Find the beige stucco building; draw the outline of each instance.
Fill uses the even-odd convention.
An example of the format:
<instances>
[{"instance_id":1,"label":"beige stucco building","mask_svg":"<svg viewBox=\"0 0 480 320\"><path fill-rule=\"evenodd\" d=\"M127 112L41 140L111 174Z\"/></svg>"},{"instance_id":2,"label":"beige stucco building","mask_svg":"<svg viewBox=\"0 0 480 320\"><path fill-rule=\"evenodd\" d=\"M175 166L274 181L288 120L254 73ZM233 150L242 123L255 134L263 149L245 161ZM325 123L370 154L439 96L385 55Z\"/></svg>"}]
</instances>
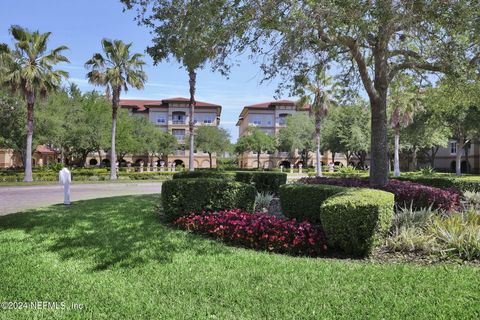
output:
<instances>
[{"instance_id":1,"label":"beige stucco building","mask_svg":"<svg viewBox=\"0 0 480 320\"><path fill-rule=\"evenodd\" d=\"M36 147L35 151L32 156L32 166L41 166L50 164L58 162L58 157L59 155L57 151L44 145L40 145ZM22 159L20 154L11 149L0 149L0 168L12 168L23 167Z\"/></svg>"},{"instance_id":2,"label":"beige stucco building","mask_svg":"<svg viewBox=\"0 0 480 320\"><path fill-rule=\"evenodd\" d=\"M286 118L298 112L309 112L306 110L297 111L294 101L286 100L275 101L260 103L244 107L236 124L239 128L239 136L241 137L247 134L247 128L251 126L257 127L266 133L272 135L277 135L282 128L286 127ZM286 151L282 152L276 151L272 153L262 152L260 159L260 168L277 168L281 166L285 168L296 167L301 163L303 167L310 166L314 166L316 159L315 153L311 153L307 164L304 164L298 151ZM256 168L258 164L257 159L257 154L254 152L244 152L239 157L239 166L242 168ZM342 154L338 153L334 155L330 152L324 152L321 156L321 161L324 166L333 161L337 165L347 165L346 157Z\"/></svg>"},{"instance_id":3,"label":"beige stucco building","mask_svg":"<svg viewBox=\"0 0 480 320\"><path fill-rule=\"evenodd\" d=\"M144 117L154 124L160 130L171 133L175 137L179 143L180 147L175 153L160 158L156 157L150 159L148 155L126 155L123 160L135 164L139 164L142 160L144 164L156 162L159 165L163 162L165 166L173 164L178 165L182 165L188 168L188 150L185 150L185 139L188 134L189 114L189 99L180 97L160 100L140 100L124 99L119 102L122 108L128 109L130 115L135 116ZM221 109L220 105L198 101L196 101L194 120L197 126L207 125L208 126L218 126L220 122ZM200 150L195 150L194 159L194 164L195 168L208 168L210 165L208 154ZM109 164L109 155L104 153L100 156L97 154L90 154L86 162L91 165L97 165L101 161L105 164ZM212 155L212 166L216 168L216 155Z\"/></svg>"}]
</instances>

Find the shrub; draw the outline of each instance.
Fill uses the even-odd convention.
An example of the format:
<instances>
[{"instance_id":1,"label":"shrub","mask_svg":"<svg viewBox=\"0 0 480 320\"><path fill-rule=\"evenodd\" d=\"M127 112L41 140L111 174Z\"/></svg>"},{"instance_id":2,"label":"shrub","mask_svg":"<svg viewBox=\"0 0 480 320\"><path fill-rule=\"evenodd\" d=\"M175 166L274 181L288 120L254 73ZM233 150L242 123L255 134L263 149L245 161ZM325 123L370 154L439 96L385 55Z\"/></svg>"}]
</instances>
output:
<instances>
[{"instance_id":1,"label":"shrub","mask_svg":"<svg viewBox=\"0 0 480 320\"><path fill-rule=\"evenodd\" d=\"M355 256L363 256L367 255L372 251L373 247L379 243L389 229L392 220L394 208L394 196L390 193L378 190L362 189L351 189L334 195L325 200L321 207L321 219L322 225L325 231L329 246L341 252Z\"/></svg>"},{"instance_id":2,"label":"shrub","mask_svg":"<svg viewBox=\"0 0 480 320\"><path fill-rule=\"evenodd\" d=\"M431 235L426 233L422 228L418 227L409 227L403 226L398 228L393 231L391 236L386 239L386 247L390 250L394 252L418 252L429 253L434 251L436 247L435 238Z\"/></svg>"},{"instance_id":3,"label":"shrub","mask_svg":"<svg viewBox=\"0 0 480 320\"><path fill-rule=\"evenodd\" d=\"M480 192L471 191L468 191L464 192L463 196L465 203L466 207L471 209L476 210L480 209Z\"/></svg>"},{"instance_id":4,"label":"shrub","mask_svg":"<svg viewBox=\"0 0 480 320\"><path fill-rule=\"evenodd\" d=\"M407 207L401 207L397 209L394 215L392 223L392 230L396 230L403 227L407 228L414 227L423 228L430 224L434 216L439 215L438 211L432 209L431 207L418 210L414 210L412 206Z\"/></svg>"},{"instance_id":5,"label":"shrub","mask_svg":"<svg viewBox=\"0 0 480 320\"><path fill-rule=\"evenodd\" d=\"M173 176L173 172L130 172L128 173L121 173L120 172L119 177L123 176L127 177L132 180L156 180L169 179Z\"/></svg>"},{"instance_id":6,"label":"shrub","mask_svg":"<svg viewBox=\"0 0 480 320\"><path fill-rule=\"evenodd\" d=\"M214 210L238 208L250 212L254 211L255 192L255 188L249 185L237 182L206 178L199 178L197 179L176 179L168 181L162 184L161 198L165 216L167 220L172 221L179 217L195 212L200 212L204 210Z\"/></svg>"},{"instance_id":7,"label":"shrub","mask_svg":"<svg viewBox=\"0 0 480 320\"><path fill-rule=\"evenodd\" d=\"M325 185L319 185L290 184L286 185L282 185L279 192L282 211L285 216L289 218L294 218L300 221L306 220L313 223L320 224L321 222L321 217L320 210L321 206L326 199L338 193L345 191L346 189L342 187Z\"/></svg>"},{"instance_id":8,"label":"shrub","mask_svg":"<svg viewBox=\"0 0 480 320\"><path fill-rule=\"evenodd\" d=\"M241 182L254 185L258 192L269 192L278 193L279 187L284 184L286 184L287 178L287 174L279 172L236 172L235 180Z\"/></svg>"},{"instance_id":9,"label":"shrub","mask_svg":"<svg viewBox=\"0 0 480 320\"><path fill-rule=\"evenodd\" d=\"M234 180L234 175L231 173L226 172L222 171L202 170L198 170L194 171L187 171L175 173L173 176L173 179L199 178L212 178L230 180Z\"/></svg>"},{"instance_id":10,"label":"shrub","mask_svg":"<svg viewBox=\"0 0 480 320\"><path fill-rule=\"evenodd\" d=\"M480 178L477 176L468 176L456 177L445 175L441 176L429 175L406 175L395 179L403 181L408 181L415 182L434 187L438 188L447 189L454 189L458 192L473 191L480 191Z\"/></svg>"},{"instance_id":11,"label":"shrub","mask_svg":"<svg viewBox=\"0 0 480 320\"><path fill-rule=\"evenodd\" d=\"M469 212L457 213L449 216L441 217L437 217L434 221L431 230L437 241L442 247L441 253L446 254L455 255L466 260L480 259L480 214L474 211L467 211Z\"/></svg>"},{"instance_id":12,"label":"shrub","mask_svg":"<svg viewBox=\"0 0 480 320\"><path fill-rule=\"evenodd\" d=\"M294 255L317 255L327 250L327 248L324 234L321 228L317 227L306 222L299 223L294 220L290 220L278 218L262 213L251 214L238 209L231 210L222 210L218 212L203 212L200 214L192 214L188 216L178 218L175 223L182 228L197 233L206 235L229 243L259 250L265 250L280 253L286 253Z\"/></svg>"},{"instance_id":13,"label":"shrub","mask_svg":"<svg viewBox=\"0 0 480 320\"><path fill-rule=\"evenodd\" d=\"M343 178L327 178L318 177L314 178L302 178L299 182L306 184L318 184L333 185L347 187L353 187L376 188L395 194L395 203L399 206L412 205L413 209L418 209L432 206L432 208L450 211L458 207L460 203L460 198L459 194L451 190L445 190L407 181L390 180L387 185L380 187L371 187L367 179Z\"/></svg>"},{"instance_id":14,"label":"shrub","mask_svg":"<svg viewBox=\"0 0 480 320\"><path fill-rule=\"evenodd\" d=\"M270 204L274 197L274 194L269 192L257 192L255 199L255 211L257 212L261 211L268 210Z\"/></svg>"}]
</instances>

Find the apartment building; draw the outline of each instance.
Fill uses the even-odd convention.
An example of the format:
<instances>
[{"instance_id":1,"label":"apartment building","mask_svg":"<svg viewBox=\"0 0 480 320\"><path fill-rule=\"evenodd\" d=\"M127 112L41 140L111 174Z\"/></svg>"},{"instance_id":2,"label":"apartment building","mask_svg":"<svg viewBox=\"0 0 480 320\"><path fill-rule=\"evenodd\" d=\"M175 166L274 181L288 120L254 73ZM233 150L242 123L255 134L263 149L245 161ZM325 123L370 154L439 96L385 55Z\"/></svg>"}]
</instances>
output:
<instances>
[{"instance_id":1,"label":"apartment building","mask_svg":"<svg viewBox=\"0 0 480 320\"><path fill-rule=\"evenodd\" d=\"M447 144L447 146L432 150L427 158L424 154L419 154L419 160L418 162L420 167L424 167L429 166L440 172L455 172L456 162L456 154L458 145L456 140L450 139ZM480 173L480 141L476 139L467 145L467 147L462 151L461 164L461 171L464 173L470 172L471 173ZM402 168L404 171L413 169L409 160L404 158ZM432 157L432 152L434 152L436 156Z\"/></svg>"},{"instance_id":2,"label":"apartment building","mask_svg":"<svg viewBox=\"0 0 480 320\"><path fill-rule=\"evenodd\" d=\"M287 125L287 117L299 112L308 112L308 110L301 111L297 110L294 101L286 100L279 100L266 102L245 106L240 114L239 119L236 125L239 127L239 136L241 137L247 134L247 128L253 126L258 128L268 134L275 135L283 128ZM307 164L304 164L297 150L294 151L287 150L283 151L276 151L272 153L262 153L260 157L260 168L276 168L283 166L284 168L297 167L301 164L304 166L314 166L316 161L315 154L312 153ZM258 164L257 161L257 154L254 152L245 152L239 156L239 164L241 168L256 168ZM336 153L334 156L331 152L324 152L321 156L321 162L325 165L333 161L338 165L347 165L345 155Z\"/></svg>"},{"instance_id":3,"label":"apartment building","mask_svg":"<svg viewBox=\"0 0 480 320\"><path fill-rule=\"evenodd\" d=\"M160 165L162 161L165 165L182 165L188 168L188 151L185 147L185 139L188 134L189 128L189 99L180 97L175 98L165 99L160 100L122 99L120 102L121 107L127 109L131 116L145 117L151 122L160 130L171 133L176 138L179 143L179 149L172 154L166 156L161 159L149 159L148 155L129 155L124 157L124 161L128 163L137 164L141 162L145 164L155 162ZM205 125L212 126L218 126L220 122L221 109L220 105L204 102L196 101L194 120L197 126ZM206 168L210 167L208 154L200 150L195 150L195 157L194 164L195 168ZM98 155L92 154L86 161L91 165L97 165L100 161ZM108 154L103 154L101 160L105 165L109 164L109 158ZM216 167L216 156L212 156L212 165Z\"/></svg>"}]
</instances>

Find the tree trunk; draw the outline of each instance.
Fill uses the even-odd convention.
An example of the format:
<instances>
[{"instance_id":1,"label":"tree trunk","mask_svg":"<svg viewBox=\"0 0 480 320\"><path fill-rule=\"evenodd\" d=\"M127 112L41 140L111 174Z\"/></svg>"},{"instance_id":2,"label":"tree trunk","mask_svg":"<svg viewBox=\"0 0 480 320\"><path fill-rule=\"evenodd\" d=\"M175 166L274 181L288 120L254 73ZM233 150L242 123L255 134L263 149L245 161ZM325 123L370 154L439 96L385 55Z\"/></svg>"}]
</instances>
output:
<instances>
[{"instance_id":1,"label":"tree trunk","mask_svg":"<svg viewBox=\"0 0 480 320\"><path fill-rule=\"evenodd\" d=\"M209 154L209 158L210 168L211 170L213 168L212 163L212 153L211 152L207 153Z\"/></svg>"},{"instance_id":2,"label":"tree trunk","mask_svg":"<svg viewBox=\"0 0 480 320\"><path fill-rule=\"evenodd\" d=\"M418 165L418 153L417 148L418 147L414 146L412 152L412 167L413 171L417 171Z\"/></svg>"},{"instance_id":3,"label":"tree trunk","mask_svg":"<svg viewBox=\"0 0 480 320\"><path fill-rule=\"evenodd\" d=\"M195 127L194 118L195 106L196 102L195 101L196 79L196 71L189 69L189 82L190 92L189 111L190 115L189 124L189 135L190 133L189 140L189 171L194 171L194 125Z\"/></svg>"},{"instance_id":4,"label":"tree trunk","mask_svg":"<svg viewBox=\"0 0 480 320\"><path fill-rule=\"evenodd\" d=\"M462 154L464 146L464 142L463 138L461 138L457 140L456 153L456 165L455 172L457 176L460 176L461 174L461 162Z\"/></svg>"},{"instance_id":5,"label":"tree trunk","mask_svg":"<svg viewBox=\"0 0 480 320\"><path fill-rule=\"evenodd\" d=\"M119 94L120 90L117 88L113 90L112 101L112 120L111 139L110 162L110 178L111 180L115 180L117 179L116 168L116 152L115 145L116 133L117 115L119 100Z\"/></svg>"},{"instance_id":6,"label":"tree trunk","mask_svg":"<svg viewBox=\"0 0 480 320\"><path fill-rule=\"evenodd\" d=\"M258 150L257 153L257 169L261 168L260 167L260 162L261 150Z\"/></svg>"},{"instance_id":7,"label":"tree trunk","mask_svg":"<svg viewBox=\"0 0 480 320\"><path fill-rule=\"evenodd\" d=\"M466 173L469 174L470 172L469 154L471 143L470 145L470 141L467 141L464 146L465 153L466 169Z\"/></svg>"},{"instance_id":8,"label":"tree trunk","mask_svg":"<svg viewBox=\"0 0 480 320\"><path fill-rule=\"evenodd\" d=\"M389 166L387 132L387 91L388 87L385 83L383 88L379 83L377 90L379 93L378 99L370 99L371 109L371 148L370 171L370 185L382 186L388 183Z\"/></svg>"},{"instance_id":9,"label":"tree trunk","mask_svg":"<svg viewBox=\"0 0 480 320\"><path fill-rule=\"evenodd\" d=\"M394 175L395 177L399 177L400 175L400 162L399 157L400 137L400 131L398 126L397 125L394 129Z\"/></svg>"},{"instance_id":10,"label":"tree trunk","mask_svg":"<svg viewBox=\"0 0 480 320\"><path fill-rule=\"evenodd\" d=\"M65 148L63 146L59 149L61 150L60 157L60 162L64 167L65 165Z\"/></svg>"},{"instance_id":11,"label":"tree trunk","mask_svg":"<svg viewBox=\"0 0 480 320\"><path fill-rule=\"evenodd\" d=\"M35 96L33 92L29 92L27 95L27 122L26 126L27 136L25 156L24 170L24 182L29 182L33 181L32 166L32 152L33 154L32 147L33 138L34 122L34 108Z\"/></svg>"},{"instance_id":12,"label":"tree trunk","mask_svg":"<svg viewBox=\"0 0 480 320\"><path fill-rule=\"evenodd\" d=\"M315 133L316 153L316 176L321 178L322 174L321 159L321 154L320 150L321 146L320 147L321 141L321 118L317 116L315 120Z\"/></svg>"}]
</instances>

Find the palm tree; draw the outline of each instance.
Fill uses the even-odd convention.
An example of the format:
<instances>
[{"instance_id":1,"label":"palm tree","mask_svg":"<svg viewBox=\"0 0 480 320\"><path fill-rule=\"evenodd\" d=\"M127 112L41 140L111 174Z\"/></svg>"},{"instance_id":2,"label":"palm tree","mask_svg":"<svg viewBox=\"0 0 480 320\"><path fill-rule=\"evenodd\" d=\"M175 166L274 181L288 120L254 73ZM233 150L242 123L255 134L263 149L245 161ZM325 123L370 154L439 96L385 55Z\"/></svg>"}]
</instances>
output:
<instances>
[{"instance_id":1,"label":"palm tree","mask_svg":"<svg viewBox=\"0 0 480 320\"><path fill-rule=\"evenodd\" d=\"M399 159L400 139L400 132L402 128L407 126L413 122L414 113L416 112L419 107L417 97L418 89L413 86L413 80L409 77L399 77L399 80L391 84L389 99L389 106L391 110L390 125L394 132L394 177L400 177L400 163Z\"/></svg>"},{"instance_id":2,"label":"palm tree","mask_svg":"<svg viewBox=\"0 0 480 320\"><path fill-rule=\"evenodd\" d=\"M316 176L322 177L320 144L321 142L321 133L322 121L327 114L329 108L332 103L330 97L333 93L334 89L332 85L332 78L326 75L324 71L320 69L317 73L314 81L309 83L305 87L306 90L297 103L297 108L302 109L309 108L309 114L315 118L315 133L316 155Z\"/></svg>"},{"instance_id":3,"label":"palm tree","mask_svg":"<svg viewBox=\"0 0 480 320\"><path fill-rule=\"evenodd\" d=\"M90 83L96 85L106 87L107 98L111 98L112 108L112 118L110 158L110 176L111 180L117 180L116 169L116 156L115 143L116 131L117 113L119 105L121 91L128 92L128 86L138 89L143 89L145 83L147 78L146 73L142 70L145 63L142 59L143 55L138 53L132 54L130 52L131 43L127 44L120 40L113 40L103 39L102 44L104 55L100 53L96 53L84 65L92 71L87 73L87 77Z\"/></svg>"},{"instance_id":4,"label":"palm tree","mask_svg":"<svg viewBox=\"0 0 480 320\"><path fill-rule=\"evenodd\" d=\"M61 62L69 62L62 52L68 49L66 46L60 46L50 51L47 51L47 45L51 32L41 33L38 31L31 32L27 29L19 26L11 26L10 31L15 42L12 50L5 44L0 45L0 72L1 84L8 87L13 91L19 91L26 102L27 106L27 141L25 153L24 173L24 181L27 182L33 181L32 170L32 145L34 126L34 107L38 98L43 98L48 94L59 89L61 86L62 79L68 77L68 73L61 70L53 70L54 66Z\"/></svg>"}]
</instances>

